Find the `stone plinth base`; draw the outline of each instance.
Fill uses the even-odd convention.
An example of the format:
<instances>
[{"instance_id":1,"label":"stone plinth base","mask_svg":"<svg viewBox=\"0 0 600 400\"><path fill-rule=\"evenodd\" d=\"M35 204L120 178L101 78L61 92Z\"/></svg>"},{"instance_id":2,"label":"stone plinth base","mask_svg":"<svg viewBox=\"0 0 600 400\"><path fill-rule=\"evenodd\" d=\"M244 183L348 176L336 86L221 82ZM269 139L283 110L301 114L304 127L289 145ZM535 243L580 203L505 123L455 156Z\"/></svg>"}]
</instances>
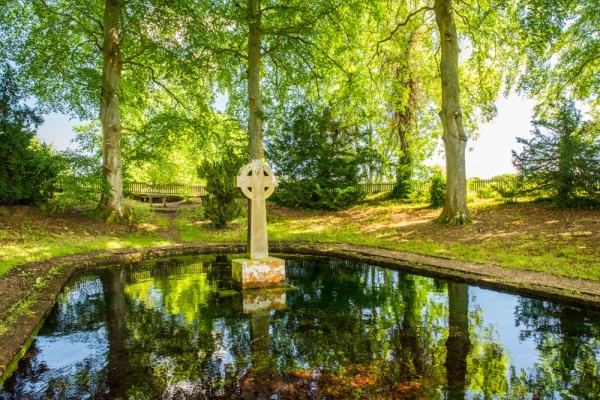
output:
<instances>
[{"instance_id":1,"label":"stone plinth base","mask_svg":"<svg viewBox=\"0 0 600 400\"><path fill-rule=\"evenodd\" d=\"M247 289L267 287L281 285L285 284L285 260L272 257L268 257L259 260L241 259L236 259L232 260L232 278L234 285L242 289Z\"/></svg>"},{"instance_id":2,"label":"stone plinth base","mask_svg":"<svg viewBox=\"0 0 600 400\"><path fill-rule=\"evenodd\" d=\"M235 300L234 309L241 311L245 314L249 314L259 312L266 312L276 310L282 310L286 308L286 288L274 287L272 288L266 288L251 290L244 290Z\"/></svg>"}]
</instances>

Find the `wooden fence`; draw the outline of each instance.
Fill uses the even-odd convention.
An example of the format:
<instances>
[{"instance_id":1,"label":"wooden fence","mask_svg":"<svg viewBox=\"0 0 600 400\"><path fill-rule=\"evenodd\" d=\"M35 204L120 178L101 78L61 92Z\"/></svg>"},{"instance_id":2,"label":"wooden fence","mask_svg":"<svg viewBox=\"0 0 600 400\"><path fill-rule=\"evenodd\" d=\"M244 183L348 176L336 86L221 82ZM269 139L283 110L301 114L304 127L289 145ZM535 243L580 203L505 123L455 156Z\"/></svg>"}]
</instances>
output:
<instances>
[{"instance_id":1,"label":"wooden fence","mask_svg":"<svg viewBox=\"0 0 600 400\"><path fill-rule=\"evenodd\" d=\"M467 185L469 191L478 192L488 189L492 185L499 188L505 189L517 183L518 182L516 177L500 177L502 178L485 179L473 178L468 180ZM363 183L359 184L365 193L373 193L391 191L396 183L394 182L381 182L377 183ZM413 181L411 185L413 191L426 190L430 182Z\"/></svg>"},{"instance_id":2,"label":"wooden fence","mask_svg":"<svg viewBox=\"0 0 600 400\"><path fill-rule=\"evenodd\" d=\"M126 195L133 196L152 194L157 194L184 197L198 197L207 195L206 185L167 184L151 183L129 182L124 182L123 186L123 190ZM57 183L59 188L63 188L67 185L76 185L82 189L87 190L101 190L102 185L100 180L92 181L88 179L80 179L76 177L61 177Z\"/></svg>"},{"instance_id":3,"label":"wooden fence","mask_svg":"<svg viewBox=\"0 0 600 400\"><path fill-rule=\"evenodd\" d=\"M174 184L140 183L138 182L125 182L123 189L126 195L135 196L151 194L158 194L183 197L198 197L207 195L206 186L199 184L194 185ZM506 189L514 185L518 182L516 177L500 177L502 178L485 179L473 178L468 180L468 190L477 193L486 190L492 186L501 189ZM90 190L100 190L101 184L99 181L90 183L89 181L79 179L75 177L68 177L60 179L57 186L62 187L66 183L72 184L74 183L83 189ZM363 182L358 185L365 193L387 192L393 189L395 182L383 182L373 183ZM429 182L424 182L412 181L412 189L416 191L427 189ZM591 186L595 187L596 190L600 190L600 182L594 182Z\"/></svg>"},{"instance_id":4,"label":"wooden fence","mask_svg":"<svg viewBox=\"0 0 600 400\"><path fill-rule=\"evenodd\" d=\"M186 197L198 197L207 195L206 187L205 185L165 184L144 183L134 182L126 182L124 185L124 191L129 194L134 195L157 194Z\"/></svg>"}]
</instances>

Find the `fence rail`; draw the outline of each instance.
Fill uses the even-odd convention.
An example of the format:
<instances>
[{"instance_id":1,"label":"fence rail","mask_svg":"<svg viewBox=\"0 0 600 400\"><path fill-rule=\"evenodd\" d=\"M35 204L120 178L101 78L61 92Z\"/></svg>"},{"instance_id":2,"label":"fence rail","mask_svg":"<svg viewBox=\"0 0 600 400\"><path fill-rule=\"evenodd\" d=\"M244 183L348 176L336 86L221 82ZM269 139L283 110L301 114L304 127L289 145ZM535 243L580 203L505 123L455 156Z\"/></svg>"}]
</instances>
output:
<instances>
[{"instance_id":1,"label":"fence rail","mask_svg":"<svg viewBox=\"0 0 600 400\"><path fill-rule=\"evenodd\" d=\"M136 195L153 194L159 194L177 196L181 196L198 197L207 195L206 186L197 184L196 185L174 184L157 184L133 182L126 182L124 185L124 191L130 194Z\"/></svg>"},{"instance_id":2,"label":"fence rail","mask_svg":"<svg viewBox=\"0 0 600 400\"><path fill-rule=\"evenodd\" d=\"M198 197L207 195L206 185L198 184L193 185L177 184L165 184L130 182L124 182L123 189L126 194L135 196L139 195L156 194L185 197ZM467 185L470 192L479 192L487 189L492 185L497 188L506 189L514 185L518 182L516 177L504 177L500 178L486 179L473 178L468 180ZM96 181L92 182L74 177L64 177L59 180L58 186L63 188L67 184L77 184L80 188L88 190L100 190L102 185L100 181ZM363 182L358 185L365 193L387 192L393 189L395 182ZM423 182L413 181L411 187L416 191L426 189L429 182ZM600 190L600 182L597 181L590 184L596 190Z\"/></svg>"},{"instance_id":3,"label":"fence rail","mask_svg":"<svg viewBox=\"0 0 600 400\"><path fill-rule=\"evenodd\" d=\"M519 183L519 179L516 176L512 177L503 177L488 179L472 178L467 181L467 185L468 191L477 193L488 189L492 187L499 189L507 189L518 186L516 184L527 187L527 185L522 182ZM363 183L359 184L365 193L373 193L391 191L396 183L394 182L381 182L377 183ZM423 190L426 189L429 183L425 182L413 181L411 185L413 191ZM587 183L590 190L600 191L600 181L595 181Z\"/></svg>"},{"instance_id":4,"label":"fence rail","mask_svg":"<svg viewBox=\"0 0 600 400\"><path fill-rule=\"evenodd\" d=\"M123 191L128 195L138 195L157 194L173 196L190 197L195 197L204 196L208 194L206 190L206 185L194 184L196 185L175 184L141 183L139 182L123 182ZM57 182L59 188L64 188L68 185L76 185L80 188L86 190L101 190L102 186L101 180L91 181L87 179L80 179L76 177L62 177Z\"/></svg>"}]
</instances>

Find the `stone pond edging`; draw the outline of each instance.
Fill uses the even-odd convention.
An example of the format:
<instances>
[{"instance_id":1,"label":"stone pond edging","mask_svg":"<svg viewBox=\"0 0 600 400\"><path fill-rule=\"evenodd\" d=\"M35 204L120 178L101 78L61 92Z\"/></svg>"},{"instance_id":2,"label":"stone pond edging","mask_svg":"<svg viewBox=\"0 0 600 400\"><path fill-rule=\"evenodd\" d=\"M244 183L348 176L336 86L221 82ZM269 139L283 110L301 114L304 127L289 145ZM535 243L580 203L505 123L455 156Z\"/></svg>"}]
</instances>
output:
<instances>
[{"instance_id":1,"label":"stone pond edging","mask_svg":"<svg viewBox=\"0 0 600 400\"><path fill-rule=\"evenodd\" d=\"M186 255L245 253L246 243L192 243L143 248L137 248L89 252L29 263L16 267L0 278L6 293L0 293L3 298L0 309L0 320L5 328L0 335L0 385L11 373L31 342L33 336L41 326L61 290L75 272L92 267L140 261L156 258ZM339 243L283 242L271 242L269 248L271 253L281 253L339 257L429 276L449 279L475 285L513 292L543 299L559 301L591 308L600 309L600 282L513 269L380 248ZM31 279L23 285L23 277L31 275ZM18 313L19 319L13 317Z\"/></svg>"}]
</instances>

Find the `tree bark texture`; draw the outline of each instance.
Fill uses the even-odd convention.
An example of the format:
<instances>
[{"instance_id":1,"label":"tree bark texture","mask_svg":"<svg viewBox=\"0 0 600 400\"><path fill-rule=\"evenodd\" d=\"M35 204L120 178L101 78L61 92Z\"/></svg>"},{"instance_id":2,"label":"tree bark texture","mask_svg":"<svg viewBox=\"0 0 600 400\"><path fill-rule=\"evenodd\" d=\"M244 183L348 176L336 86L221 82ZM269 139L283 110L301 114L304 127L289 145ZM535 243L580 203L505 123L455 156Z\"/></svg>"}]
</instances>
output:
<instances>
[{"instance_id":1,"label":"tree bark texture","mask_svg":"<svg viewBox=\"0 0 600 400\"><path fill-rule=\"evenodd\" d=\"M262 98L260 84L261 54L261 34L260 30L261 18L261 13L259 0L247 0L247 8L249 28L248 45L248 86L249 116L248 127L249 141L248 154L250 160L262 160L263 156L263 140L262 127L263 119Z\"/></svg>"},{"instance_id":2,"label":"tree bark texture","mask_svg":"<svg viewBox=\"0 0 600 400\"><path fill-rule=\"evenodd\" d=\"M462 112L460 104L460 92L458 72L458 61L459 49L452 0L435 0L434 7L436 21L440 35L441 57L440 72L441 70L442 108L439 114L443 127L443 139L445 148L446 166L446 195L443 210L436 222L455 225L471 223L472 218L467 207L467 186L465 162L465 154L467 138L462 123Z\"/></svg>"},{"instance_id":3,"label":"tree bark texture","mask_svg":"<svg viewBox=\"0 0 600 400\"><path fill-rule=\"evenodd\" d=\"M121 39L119 33L119 20L123 7L122 0L106 0L103 22L103 44L102 48L103 62L101 98L100 116L103 138L103 175L109 188L109 193L103 193L100 202L107 212L107 216L114 213L117 218L122 218L125 214L122 186L121 151L120 147L121 127L119 112L119 97L121 90L122 58L121 53Z\"/></svg>"}]
</instances>

